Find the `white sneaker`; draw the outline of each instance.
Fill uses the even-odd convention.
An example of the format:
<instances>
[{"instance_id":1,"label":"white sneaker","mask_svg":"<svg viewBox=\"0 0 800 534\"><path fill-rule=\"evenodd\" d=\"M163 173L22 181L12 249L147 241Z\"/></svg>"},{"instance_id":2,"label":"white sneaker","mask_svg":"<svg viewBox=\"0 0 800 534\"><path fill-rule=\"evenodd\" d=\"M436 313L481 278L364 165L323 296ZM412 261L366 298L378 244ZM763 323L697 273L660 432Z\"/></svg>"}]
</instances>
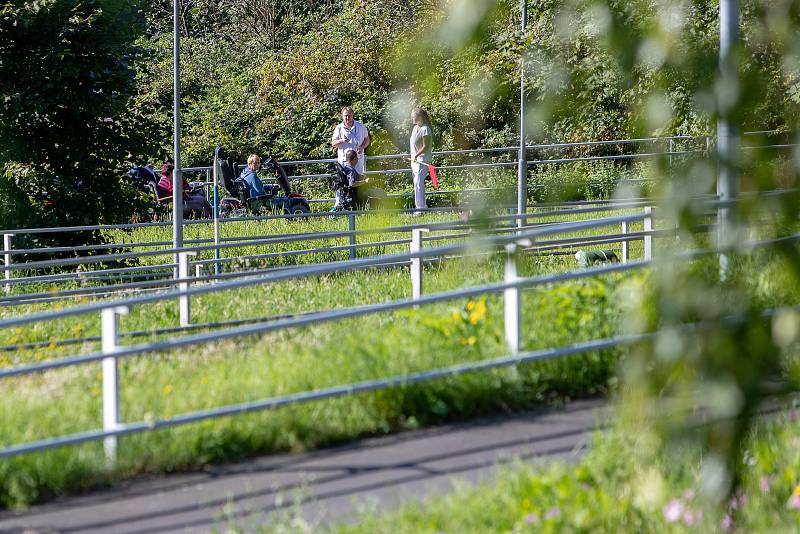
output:
<instances>
[{"instance_id":1,"label":"white sneaker","mask_svg":"<svg viewBox=\"0 0 800 534\"><path fill-rule=\"evenodd\" d=\"M415 211L412 216L419 217L424 215L424 212L420 211Z\"/></svg>"}]
</instances>

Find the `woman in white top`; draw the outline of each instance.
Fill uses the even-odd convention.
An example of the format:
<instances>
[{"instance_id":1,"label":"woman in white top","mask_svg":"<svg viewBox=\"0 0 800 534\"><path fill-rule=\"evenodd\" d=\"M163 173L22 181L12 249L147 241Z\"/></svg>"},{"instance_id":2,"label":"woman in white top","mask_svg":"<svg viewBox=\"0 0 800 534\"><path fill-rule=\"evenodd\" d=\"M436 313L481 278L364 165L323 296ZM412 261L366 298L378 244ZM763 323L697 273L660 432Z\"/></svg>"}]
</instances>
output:
<instances>
[{"instance_id":1,"label":"woman in white top","mask_svg":"<svg viewBox=\"0 0 800 534\"><path fill-rule=\"evenodd\" d=\"M429 124L429 117L426 111L421 108L415 108L411 114L411 119L414 125L410 137L410 147L411 165L415 197L415 205L417 209L423 209L427 208L425 196L425 180L428 174L428 167L418 162L423 162L430 163L432 154L432 136ZM418 211L414 215L420 215L423 213Z\"/></svg>"}]
</instances>

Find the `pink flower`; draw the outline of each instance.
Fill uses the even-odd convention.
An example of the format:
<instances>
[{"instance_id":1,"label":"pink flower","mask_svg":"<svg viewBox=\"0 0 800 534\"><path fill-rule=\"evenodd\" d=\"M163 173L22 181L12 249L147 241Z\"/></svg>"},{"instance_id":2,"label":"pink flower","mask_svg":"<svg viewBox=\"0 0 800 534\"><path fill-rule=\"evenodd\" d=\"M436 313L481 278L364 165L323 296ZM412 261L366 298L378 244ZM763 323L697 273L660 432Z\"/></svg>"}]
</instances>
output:
<instances>
[{"instance_id":1,"label":"pink flower","mask_svg":"<svg viewBox=\"0 0 800 534\"><path fill-rule=\"evenodd\" d=\"M734 510L741 508L745 506L747 502L747 498L745 494L739 489L730 499L729 504L729 509Z\"/></svg>"},{"instance_id":2,"label":"pink flower","mask_svg":"<svg viewBox=\"0 0 800 534\"><path fill-rule=\"evenodd\" d=\"M686 501L688 501L692 500L695 496L695 492L691 489L687 489L684 493L682 498Z\"/></svg>"},{"instance_id":3,"label":"pink flower","mask_svg":"<svg viewBox=\"0 0 800 534\"><path fill-rule=\"evenodd\" d=\"M763 495L769 494L771 487L770 477L766 476L762 476L760 479L760 490Z\"/></svg>"},{"instance_id":4,"label":"pink flower","mask_svg":"<svg viewBox=\"0 0 800 534\"><path fill-rule=\"evenodd\" d=\"M673 499L666 504L663 509L663 514L666 521L671 523L679 520L683 512L683 506L681 502L677 499Z\"/></svg>"},{"instance_id":5,"label":"pink flower","mask_svg":"<svg viewBox=\"0 0 800 534\"><path fill-rule=\"evenodd\" d=\"M545 517L547 519L551 519L556 517L560 515L560 509L557 507L552 507L546 512Z\"/></svg>"},{"instance_id":6,"label":"pink flower","mask_svg":"<svg viewBox=\"0 0 800 534\"><path fill-rule=\"evenodd\" d=\"M796 510L800 510L800 495L798 495L795 491L790 498L788 503L790 507Z\"/></svg>"},{"instance_id":7,"label":"pink flower","mask_svg":"<svg viewBox=\"0 0 800 534\"><path fill-rule=\"evenodd\" d=\"M530 513L526 515L524 519L526 524L536 524L539 522L539 518L537 514L533 513Z\"/></svg>"},{"instance_id":8,"label":"pink flower","mask_svg":"<svg viewBox=\"0 0 800 534\"><path fill-rule=\"evenodd\" d=\"M733 526L733 521L732 517L728 514L725 514L725 515L722 520L721 525L721 529L726 531L730 530Z\"/></svg>"},{"instance_id":9,"label":"pink flower","mask_svg":"<svg viewBox=\"0 0 800 534\"><path fill-rule=\"evenodd\" d=\"M683 519L684 523L688 526L692 526L695 522L695 518L694 513L690 510L687 509L683 515Z\"/></svg>"}]
</instances>

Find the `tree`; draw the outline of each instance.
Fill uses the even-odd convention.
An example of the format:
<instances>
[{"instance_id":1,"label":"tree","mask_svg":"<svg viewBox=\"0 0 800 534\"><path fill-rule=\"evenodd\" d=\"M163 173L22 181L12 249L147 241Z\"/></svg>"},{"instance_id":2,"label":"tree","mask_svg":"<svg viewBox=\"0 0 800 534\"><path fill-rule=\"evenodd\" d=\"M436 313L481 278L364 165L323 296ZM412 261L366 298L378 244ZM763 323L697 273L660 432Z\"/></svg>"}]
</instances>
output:
<instances>
[{"instance_id":1,"label":"tree","mask_svg":"<svg viewBox=\"0 0 800 534\"><path fill-rule=\"evenodd\" d=\"M44 0L39 2L7 2L0 7L0 161L5 166L4 178L25 176L14 184L30 197L33 205L42 208L41 194L63 200L68 205L52 204L50 223L77 224L120 221L129 217L133 192L121 177L128 154L142 153L144 144L126 111L128 100L134 89L134 77L129 65L135 51L134 41L143 32L143 19L135 2L119 0ZM27 166L32 172L8 172L10 162ZM46 184L37 182L44 176L48 176Z\"/></svg>"}]
</instances>

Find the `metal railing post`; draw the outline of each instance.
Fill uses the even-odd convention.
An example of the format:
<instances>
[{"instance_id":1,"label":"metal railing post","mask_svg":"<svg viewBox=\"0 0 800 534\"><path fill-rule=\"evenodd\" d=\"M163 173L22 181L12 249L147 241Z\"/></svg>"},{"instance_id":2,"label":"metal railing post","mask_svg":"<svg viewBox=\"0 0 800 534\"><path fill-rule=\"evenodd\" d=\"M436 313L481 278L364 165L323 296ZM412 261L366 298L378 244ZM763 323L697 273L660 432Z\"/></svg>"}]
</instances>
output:
<instances>
[{"instance_id":1,"label":"metal railing post","mask_svg":"<svg viewBox=\"0 0 800 534\"><path fill-rule=\"evenodd\" d=\"M527 224L525 216L527 209L527 196L528 192L527 181L527 155L525 115L526 110L525 77L526 67L525 56L523 53L520 57L520 88L519 133L518 169L517 198L517 212L520 217L516 222L516 226L521 229ZM527 19L527 4L526 0L520 0L521 31L524 35L526 31Z\"/></svg>"},{"instance_id":2,"label":"metal railing post","mask_svg":"<svg viewBox=\"0 0 800 534\"><path fill-rule=\"evenodd\" d=\"M349 242L350 246L349 251L349 259L355 259L357 255L356 254L356 233L356 225L355 214L349 212L348 216L349 238Z\"/></svg>"},{"instance_id":3,"label":"metal railing post","mask_svg":"<svg viewBox=\"0 0 800 534\"><path fill-rule=\"evenodd\" d=\"M668 162L670 171L672 171L673 161L673 155L672 157L673 149L673 139L671 136L669 139L668 149L669 153L669 158Z\"/></svg>"},{"instance_id":4,"label":"metal railing post","mask_svg":"<svg viewBox=\"0 0 800 534\"><path fill-rule=\"evenodd\" d=\"M215 154L213 165L213 229L215 249L214 275L219 275L219 268L220 252L219 245L220 241L219 228L219 200L218 177L218 167L219 165Z\"/></svg>"},{"instance_id":5,"label":"metal railing post","mask_svg":"<svg viewBox=\"0 0 800 534\"><path fill-rule=\"evenodd\" d=\"M5 278L6 282L5 287L5 292L10 294L11 288L10 281L12 277L12 273L9 268L12 262L12 242L13 234L6 233L4 236L4 262L7 269L5 271Z\"/></svg>"},{"instance_id":6,"label":"metal railing post","mask_svg":"<svg viewBox=\"0 0 800 534\"><path fill-rule=\"evenodd\" d=\"M520 307L519 288L515 287L513 288L508 288L504 290L504 315L505 335L508 349L511 355L518 354L520 347ZM519 279L518 274L518 253L516 244L508 244L505 248L506 252L505 273L505 283L515 282Z\"/></svg>"},{"instance_id":7,"label":"metal railing post","mask_svg":"<svg viewBox=\"0 0 800 534\"><path fill-rule=\"evenodd\" d=\"M645 207L644 212L647 216L644 220L644 230L647 234L643 238L643 258L646 262L652 260L652 235L647 232L652 232L653 228L652 207Z\"/></svg>"},{"instance_id":8,"label":"metal railing post","mask_svg":"<svg viewBox=\"0 0 800 534\"><path fill-rule=\"evenodd\" d=\"M621 241L621 263L627 263L629 259L629 242L626 238ZM621 232L624 238L627 236L628 230L628 223L624 221L621 224Z\"/></svg>"},{"instance_id":9,"label":"metal railing post","mask_svg":"<svg viewBox=\"0 0 800 534\"><path fill-rule=\"evenodd\" d=\"M412 288L412 299L417 300L421 297L423 289L422 270L422 258L416 257L411 259L410 269ZM413 254L422 251L422 232L428 233L430 229L424 228L414 228L412 231L412 239L410 245L410 252Z\"/></svg>"},{"instance_id":10,"label":"metal railing post","mask_svg":"<svg viewBox=\"0 0 800 534\"><path fill-rule=\"evenodd\" d=\"M202 274L203 265L198 263L198 264L195 265L195 278L199 278L203 275Z\"/></svg>"},{"instance_id":11,"label":"metal railing post","mask_svg":"<svg viewBox=\"0 0 800 534\"><path fill-rule=\"evenodd\" d=\"M179 298L179 304L180 326L185 327L190 324L190 297L185 293L188 289L189 285L188 281L189 277L189 256L195 256L196 252L178 252L179 260L178 268L179 274L179 291L181 294Z\"/></svg>"},{"instance_id":12,"label":"metal railing post","mask_svg":"<svg viewBox=\"0 0 800 534\"><path fill-rule=\"evenodd\" d=\"M102 361L103 421L103 431L112 431L118 429L120 421L118 373L117 357L113 355L119 350L118 317L128 312L128 308L124 306L117 306L101 310L101 345L103 354L109 354ZM104 437L104 449L107 463L110 468L115 465L117 456L117 436Z\"/></svg>"}]
</instances>

